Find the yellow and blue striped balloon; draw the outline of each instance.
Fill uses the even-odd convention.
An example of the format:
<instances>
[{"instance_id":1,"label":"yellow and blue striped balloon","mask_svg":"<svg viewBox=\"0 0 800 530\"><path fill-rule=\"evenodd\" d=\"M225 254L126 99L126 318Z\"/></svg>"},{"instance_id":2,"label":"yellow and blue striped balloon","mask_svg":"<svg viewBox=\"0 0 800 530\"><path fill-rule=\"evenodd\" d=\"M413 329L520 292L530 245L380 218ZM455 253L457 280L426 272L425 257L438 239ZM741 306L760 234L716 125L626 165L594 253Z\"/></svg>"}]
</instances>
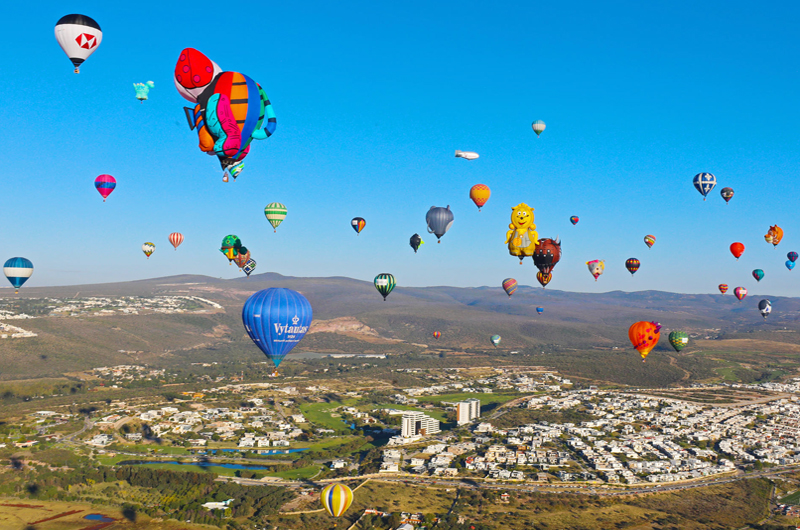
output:
<instances>
[{"instance_id":1,"label":"yellow and blue striped balloon","mask_svg":"<svg viewBox=\"0 0 800 530\"><path fill-rule=\"evenodd\" d=\"M330 484L323 489L321 493L321 502L330 515L336 517L340 517L349 507L353 500L353 492L348 486L341 484Z\"/></svg>"}]
</instances>

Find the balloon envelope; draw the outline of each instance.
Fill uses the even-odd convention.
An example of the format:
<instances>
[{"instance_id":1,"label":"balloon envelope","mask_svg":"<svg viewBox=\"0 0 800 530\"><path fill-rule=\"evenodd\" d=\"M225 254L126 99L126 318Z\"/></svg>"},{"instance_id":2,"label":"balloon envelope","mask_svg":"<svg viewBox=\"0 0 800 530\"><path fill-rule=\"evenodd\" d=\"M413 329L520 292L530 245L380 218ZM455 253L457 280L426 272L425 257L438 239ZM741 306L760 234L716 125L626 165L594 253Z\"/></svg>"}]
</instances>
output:
<instances>
[{"instance_id":1,"label":"balloon envelope","mask_svg":"<svg viewBox=\"0 0 800 530\"><path fill-rule=\"evenodd\" d=\"M544 312L544 308L542 307L537 307L536 310L538 314L542 314Z\"/></svg>"},{"instance_id":2,"label":"balloon envelope","mask_svg":"<svg viewBox=\"0 0 800 530\"><path fill-rule=\"evenodd\" d=\"M572 224L575 225L579 222L579 217L577 216L571 216L569 219Z\"/></svg>"},{"instance_id":3,"label":"balloon envelope","mask_svg":"<svg viewBox=\"0 0 800 530\"><path fill-rule=\"evenodd\" d=\"M321 491L321 501L325 509L331 516L340 517L349 507L353 500L353 492L349 487L343 484L330 484Z\"/></svg>"},{"instance_id":4,"label":"balloon envelope","mask_svg":"<svg viewBox=\"0 0 800 530\"><path fill-rule=\"evenodd\" d=\"M264 212L266 218L273 227L275 232L277 228L284 220L287 214L287 209L284 204L276 202L272 202L265 207Z\"/></svg>"},{"instance_id":5,"label":"balloon envelope","mask_svg":"<svg viewBox=\"0 0 800 530\"><path fill-rule=\"evenodd\" d=\"M168 236L169 243L170 242L173 246L177 251L177 247L184 241L184 237L181 233L176 232L172 233Z\"/></svg>"},{"instance_id":6,"label":"balloon envelope","mask_svg":"<svg viewBox=\"0 0 800 530\"><path fill-rule=\"evenodd\" d=\"M504 290L509 297L516 291L518 285L516 280L512 278L507 278L502 282L502 286Z\"/></svg>"},{"instance_id":7,"label":"balloon envelope","mask_svg":"<svg viewBox=\"0 0 800 530\"><path fill-rule=\"evenodd\" d=\"M256 261L251 258L247 260L245 264L242 268L242 271L245 272L248 277L255 269L257 264Z\"/></svg>"},{"instance_id":8,"label":"balloon envelope","mask_svg":"<svg viewBox=\"0 0 800 530\"><path fill-rule=\"evenodd\" d=\"M687 333L682 331L674 331L669 334L668 339L670 343L675 350L679 352L683 349L688 345L689 337Z\"/></svg>"},{"instance_id":9,"label":"balloon envelope","mask_svg":"<svg viewBox=\"0 0 800 530\"><path fill-rule=\"evenodd\" d=\"M592 261L586 262L588 269L595 279L595 282L599 276L603 274L604 270L604 260L594 260Z\"/></svg>"},{"instance_id":10,"label":"balloon envelope","mask_svg":"<svg viewBox=\"0 0 800 530\"><path fill-rule=\"evenodd\" d=\"M4 265L4 274L17 292L20 287L28 280L32 274L34 269L31 261L22 257L14 257L7 260Z\"/></svg>"},{"instance_id":11,"label":"balloon envelope","mask_svg":"<svg viewBox=\"0 0 800 530\"><path fill-rule=\"evenodd\" d=\"M242 318L245 329L252 340L274 364L276 368L290 351L297 345L307 332L312 320L313 315L311 306L307 299L300 293L289 289L281 288L269 288L255 293L248 298L242 309Z\"/></svg>"},{"instance_id":12,"label":"balloon envelope","mask_svg":"<svg viewBox=\"0 0 800 530\"><path fill-rule=\"evenodd\" d=\"M745 249L745 247L742 243L738 242L736 242L730 245L730 251L734 257L738 260L739 258L743 253Z\"/></svg>"},{"instance_id":13,"label":"balloon envelope","mask_svg":"<svg viewBox=\"0 0 800 530\"><path fill-rule=\"evenodd\" d=\"M106 198L112 193L116 186L116 180L113 176L104 174L99 176L95 180L95 186L97 190L103 198L104 203Z\"/></svg>"},{"instance_id":14,"label":"balloon envelope","mask_svg":"<svg viewBox=\"0 0 800 530\"><path fill-rule=\"evenodd\" d=\"M441 336L443 334L439 331L434 331L433 333L433 337L438 340Z\"/></svg>"},{"instance_id":15,"label":"balloon envelope","mask_svg":"<svg viewBox=\"0 0 800 530\"><path fill-rule=\"evenodd\" d=\"M147 256L148 260L151 254L152 255L155 249L156 248L154 243L151 242L147 242L142 245L142 249L143 253Z\"/></svg>"},{"instance_id":16,"label":"balloon envelope","mask_svg":"<svg viewBox=\"0 0 800 530\"><path fill-rule=\"evenodd\" d=\"M720 193L725 202L728 203L733 196L734 195L734 191L731 187L726 187L722 189Z\"/></svg>"},{"instance_id":17,"label":"balloon envelope","mask_svg":"<svg viewBox=\"0 0 800 530\"><path fill-rule=\"evenodd\" d=\"M541 120L537 120L532 123L532 127L533 131L537 134L537 137L545 130L546 126L545 122Z\"/></svg>"},{"instance_id":18,"label":"balloon envelope","mask_svg":"<svg viewBox=\"0 0 800 530\"><path fill-rule=\"evenodd\" d=\"M787 255L788 260L794 262L798 259L798 253L793 251L791 253L790 251Z\"/></svg>"},{"instance_id":19,"label":"balloon envelope","mask_svg":"<svg viewBox=\"0 0 800 530\"><path fill-rule=\"evenodd\" d=\"M366 221L362 218L360 217L356 217L351 220L351 225L354 230L358 234L364 229L366 225Z\"/></svg>"},{"instance_id":20,"label":"balloon envelope","mask_svg":"<svg viewBox=\"0 0 800 530\"><path fill-rule=\"evenodd\" d=\"M785 266L790 270L791 270L794 268L795 264L796 263L790 260L788 260L785 262Z\"/></svg>"},{"instance_id":21,"label":"balloon envelope","mask_svg":"<svg viewBox=\"0 0 800 530\"><path fill-rule=\"evenodd\" d=\"M419 235L415 233L416 234L412 235L409 241L410 246L411 246L415 253L417 253L418 248L423 244L424 244L424 242Z\"/></svg>"},{"instance_id":22,"label":"balloon envelope","mask_svg":"<svg viewBox=\"0 0 800 530\"><path fill-rule=\"evenodd\" d=\"M774 225L769 228L768 233L764 236L766 241L773 244L775 247L779 244L782 239L783 235L783 231L778 225Z\"/></svg>"},{"instance_id":23,"label":"balloon envelope","mask_svg":"<svg viewBox=\"0 0 800 530\"><path fill-rule=\"evenodd\" d=\"M453 223L454 219L454 214L450 211L449 206L445 207L431 207L426 215L426 221L428 228L428 232L436 235L437 239L439 239L449 230Z\"/></svg>"},{"instance_id":24,"label":"balloon envelope","mask_svg":"<svg viewBox=\"0 0 800 530\"><path fill-rule=\"evenodd\" d=\"M648 248L652 248L652 247L656 241L656 240L655 236L651 235L647 235L644 237L644 241Z\"/></svg>"},{"instance_id":25,"label":"balloon envelope","mask_svg":"<svg viewBox=\"0 0 800 530\"><path fill-rule=\"evenodd\" d=\"M721 293L724 294L728 291L728 285L726 284L719 284L718 288Z\"/></svg>"},{"instance_id":26,"label":"balloon envelope","mask_svg":"<svg viewBox=\"0 0 800 530\"><path fill-rule=\"evenodd\" d=\"M640 267L640 262L638 259L634 258L630 258L626 261L625 265L627 270L633 275Z\"/></svg>"},{"instance_id":27,"label":"balloon envelope","mask_svg":"<svg viewBox=\"0 0 800 530\"><path fill-rule=\"evenodd\" d=\"M747 289L743 287L736 287L734 290L734 296L741 302L747 295Z\"/></svg>"},{"instance_id":28,"label":"balloon envelope","mask_svg":"<svg viewBox=\"0 0 800 530\"><path fill-rule=\"evenodd\" d=\"M756 269L752 271L752 275L757 281L761 281L762 278L763 280L764 275L764 271L760 269Z\"/></svg>"},{"instance_id":29,"label":"balloon envelope","mask_svg":"<svg viewBox=\"0 0 800 530\"><path fill-rule=\"evenodd\" d=\"M469 194L470 198L480 210L490 198L491 192L489 187L483 184L475 184L470 190Z\"/></svg>"},{"instance_id":30,"label":"balloon envelope","mask_svg":"<svg viewBox=\"0 0 800 530\"><path fill-rule=\"evenodd\" d=\"M97 50L104 36L98 23L88 16L78 14L64 15L57 23L55 27L55 37L63 50L75 67L75 73L79 73L79 68L82 63Z\"/></svg>"},{"instance_id":31,"label":"balloon envelope","mask_svg":"<svg viewBox=\"0 0 800 530\"><path fill-rule=\"evenodd\" d=\"M501 337L498 335L494 335L490 337L490 340L493 345L496 346L501 342Z\"/></svg>"},{"instance_id":32,"label":"balloon envelope","mask_svg":"<svg viewBox=\"0 0 800 530\"><path fill-rule=\"evenodd\" d=\"M771 312L772 307L771 306L771 302L767 299L763 299L758 303L758 308L763 318L766 319Z\"/></svg>"},{"instance_id":33,"label":"balloon envelope","mask_svg":"<svg viewBox=\"0 0 800 530\"><path fill-rule=\"evenodd\" d=\"M634 347L640 354L644 362L649 353L656 345L660 338L660 333L661 325L657 322L640 321L631 325L629 329L629 338Z\"/></svg>"},{"instance_id":34,"label":"balloon envelope","mask_svg":"<svg viewBox=\"0 0 800 530\"><path fill-rule=\"evenodd\" d=\"M388 295L392 292L396 285L396 281L394 276L389 273L381 273L375 277L374 282L375 287L383 297L384 301L385 301Z\"/></svg>"},{"instance_id":35,"label":"balloon envelope","mask_svg":"<svg viewBox=\"0 0 800 530\"><path fill-rule=\"evenodd\" d=\"M716 183L716 178L713 174L709 173L699 173L694 177L693 181L694 187L704 196L704 200L710 191L715 187Z\"/></svg>"}]
</instances>

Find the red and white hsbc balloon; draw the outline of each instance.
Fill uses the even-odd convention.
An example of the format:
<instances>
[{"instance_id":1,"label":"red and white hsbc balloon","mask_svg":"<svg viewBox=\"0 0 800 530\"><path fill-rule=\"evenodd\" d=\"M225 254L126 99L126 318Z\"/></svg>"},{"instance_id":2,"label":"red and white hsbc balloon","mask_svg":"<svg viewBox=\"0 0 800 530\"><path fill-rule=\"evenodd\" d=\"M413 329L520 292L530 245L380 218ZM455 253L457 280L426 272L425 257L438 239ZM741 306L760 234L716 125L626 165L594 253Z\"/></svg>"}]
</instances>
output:
<instances>
[{"instance_id":1,"label":"red and white hsbc balloon","mask_svg":"<svg viewBox=\"0 0 800 530\"><path fill-rule=\"evenodd\" d=\"M59 44L75 67L74 73L79 73L79 68L82 63L97 50L102 40L102 32L98 23L88 16L77 14L63 16L55 25L55 36Z\"/></svg>"}]
</instances>

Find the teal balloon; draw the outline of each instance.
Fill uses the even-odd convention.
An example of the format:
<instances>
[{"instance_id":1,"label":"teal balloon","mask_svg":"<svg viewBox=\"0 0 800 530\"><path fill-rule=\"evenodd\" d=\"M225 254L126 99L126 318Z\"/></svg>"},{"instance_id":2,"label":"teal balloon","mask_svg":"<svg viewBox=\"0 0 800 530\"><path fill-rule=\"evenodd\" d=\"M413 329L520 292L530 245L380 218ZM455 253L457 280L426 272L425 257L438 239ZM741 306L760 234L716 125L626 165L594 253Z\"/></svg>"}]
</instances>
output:
<instances>
[{"instance_id":1,"label":"teal balloon","mask_svg":"<svg viewBox=\"0 0 800 530\"><path fill-rule=\"evenodd\" d=\"M790 270L791 270L794 268L795 264L796 263L790 260L787 260L785 263L786 267Z\"/></svg>"},{"instance_id":2,"label":"teal balloon","mask_svg":"<svg viewBox=\"0 0 800 530\"><path fill-rule=\"evenodd\" d=\"M755 269L752 273L752 275L756 280L760 282L762 278L763 280L764 275L764 271L760 269Z\"/></svg>"}]
</instances>

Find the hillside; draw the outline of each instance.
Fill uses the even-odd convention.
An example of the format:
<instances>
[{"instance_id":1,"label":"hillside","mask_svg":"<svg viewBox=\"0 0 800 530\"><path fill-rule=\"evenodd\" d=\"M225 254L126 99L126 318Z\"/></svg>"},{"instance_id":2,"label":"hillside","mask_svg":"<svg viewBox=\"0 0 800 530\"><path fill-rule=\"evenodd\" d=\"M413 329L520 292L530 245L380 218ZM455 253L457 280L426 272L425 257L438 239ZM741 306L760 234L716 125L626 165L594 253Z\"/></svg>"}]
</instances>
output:
<instances>
[{"instance_id":1,"label":"hillside","mask_svg":"<svg viewBox=\"0 0 800 530\"><path fill-rule=\"evenodd\" d=\"M389 353L491 349L487 338L494 333L502 336L502 350L560 352L620 349L630 351L626 328L636 320L658 320L666 330L683 329L708 351L745 350L796 355L800 352L800 298L772 297L773 313L765 322L756 309L757 299L746 298L741 304L731 295L689 295L651 291L592 294L565 292L521 285L511 299L498 287L461 288L449 287L406 288L399 285L385 303L370 282L344 278L296 278L267 273L230 280L187 275L121 283L23 289L17 297L9 292L2 301L34 302L45 298L68 299L131 297L196 296L222 305L222 310L170 314L43 316L27 320L6 321L39 334L34 338L0 340L0 379L47 375L97 366L126 363L166 363L213 359L223 354L229 359L254 359L260 354L245 335L239 316L244 300L255 291L270 287L288 287L306 294L314 310L315 323L312 331L295 351ZM434 341L432 332L442 331L441 340ZM656 351L669 349L665 339ZM544 314L536 314L535 307L544 307Z\"/></svg>"}]
</instances>

